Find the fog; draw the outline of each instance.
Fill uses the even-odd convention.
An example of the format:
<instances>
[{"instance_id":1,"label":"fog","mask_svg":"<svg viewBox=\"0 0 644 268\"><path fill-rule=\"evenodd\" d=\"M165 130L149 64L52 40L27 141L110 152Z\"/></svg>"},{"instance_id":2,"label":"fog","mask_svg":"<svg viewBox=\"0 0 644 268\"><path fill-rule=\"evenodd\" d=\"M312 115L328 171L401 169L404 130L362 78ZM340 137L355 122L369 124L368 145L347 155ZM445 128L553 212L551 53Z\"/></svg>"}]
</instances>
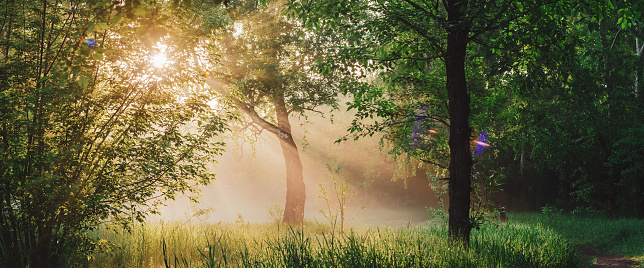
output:
<instances>
[{"instance_id":1,"label":"fog","mask_svg":"<svg viewBox=\"0 0 644 268\"><path fill-rule=\"evenodd\" d=\"M326 165L342 165L341 177L348 177L352 184L352 191L357 191L356 196L350 201L344 223L359 225L383 225L398 226L421 223L429 219L427 207L438 208L437 199L422 171L416 176L407 179L407 188L402 180L392 181L395 164L380 148L377 137L362 138L357 141L351 140L337 144L333 142L345 134L351 119L351 114L337 111L332 124L329 116L310 115L308 124L298 117L292 117L291 122L303 165L307 197L305 211L305 219L325 223L329 221L321 214L320 209L326 209L326 202L320 198L320 183L324 183L328 193L333 194L332 180ZM210 167L217 175L217 179L210 185L201 187L202 194L198 197L199 204L192 203L186 197L179 197L160 208L161 216L153 216L150 220L181 221L225 222L241 221L257 223L274 221L276 208L282 210L285 202L286 188L284 159L277 137L265 131L254 150L250 144L236 145L233 141L227 140L226 152L218 158L218 163L212 163ZM358 189L359 182L365 182L365 187ZM273 210L273 216L268 212Z\"/></svg>"}]
</instances>

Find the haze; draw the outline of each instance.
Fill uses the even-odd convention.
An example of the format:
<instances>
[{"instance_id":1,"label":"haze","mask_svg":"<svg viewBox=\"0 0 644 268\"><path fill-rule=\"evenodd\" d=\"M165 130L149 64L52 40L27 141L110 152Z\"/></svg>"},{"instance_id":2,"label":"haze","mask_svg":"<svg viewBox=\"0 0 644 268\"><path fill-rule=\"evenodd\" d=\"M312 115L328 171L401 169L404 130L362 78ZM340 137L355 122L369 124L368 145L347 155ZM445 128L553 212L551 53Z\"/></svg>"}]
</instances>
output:
<instances>
[{"instance_id":1,"label":"haze","mask_svg":"<svg viewBox=\"0 0 644 268\"><path fill-rule=\"evenodd\" d=\"M302 119L293 116L293 134L301 149L307 197L305 211L305 219L321 222L329 222L319 211L327 206L320 196L319 182L325 184L328 190L332 189L332 181L326 165L342 165L341 174L349 177L354 192L360 182L365 181L367 185L359 190L348 206L347 220L349 224L360 225L387 225L398 226L421 223L429 219L428 207L438 208L437 197L430 187L424 172L419 171L416 177L407 178L407 189L402 180L392 181L395 164L384 152L381 153L377 137L368 137L355 141L351 140L337 144L335 140L345 134L352 115L342 109L334 112L333 123L329 117L329 111L325 111L325 119L317 115L309 115L309 124ZM255 144L256 148L254 154L250 144L236 145L234 141L227 140L226 152L218 158L219 163L211 163L210 168L217 172L217 179L210 185L201 187L202 193L198 198L199 204L192 203L185 197L180 197L161 208L161 215L152 217L150 221L183 221L232 222L241 221L257 223L274 221L268 210L283 209L286 190L284 159L278 141L272 134L263 133L261 139L261 144ZM208 213L206 215L194 216L199 211ZM304 146L303 139L309 144Z\"/></svg>"}]
</instances>

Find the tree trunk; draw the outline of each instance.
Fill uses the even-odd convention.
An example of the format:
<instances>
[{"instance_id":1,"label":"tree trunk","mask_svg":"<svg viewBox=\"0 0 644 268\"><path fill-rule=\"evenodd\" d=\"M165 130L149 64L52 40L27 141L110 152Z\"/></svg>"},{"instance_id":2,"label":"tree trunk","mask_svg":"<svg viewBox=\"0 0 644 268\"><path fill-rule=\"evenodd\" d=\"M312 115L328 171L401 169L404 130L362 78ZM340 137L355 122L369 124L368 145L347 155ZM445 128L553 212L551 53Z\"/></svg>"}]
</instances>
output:
<instances>
[{"instance_id":1,"label":"tree trunk","mask_svg":"<svg viewBox=\"0 0 644 268\"><path fill-rule=\"evenodd\" d=\"M278 126L283 132L278 135L285 160L286 170L287 189L286 200L284 211L283 222L287 224L302 224L304 217L304 210L306 198L305 186L303 178L303 167L301 162L296 144L291 134L291 126L288 117L288 112L285 105L284 99L281 98L275 101Z\"/></svg>"},{"instance_id":2,"label":"tree trunk","mask_svg":"<svg viewBox=\"0 0 644 268\"><path fill-rule=\"evenodd\" d=\"M635 178L636 187L635 192L636 198L637 216L639 220L644 219L644 177L641 173L637 172L633 175Z\"/></svg>"},{"instance_id":3,"label":"tree trunk","mask_svg":"<svg viewBox=\"0 0 644 268\"><path fill-rule=\"evenodd\" d=\"M450 132L449 145L450 149L449 184L449 236L451 240L457 240L469 244L470 233L472 226L469 215L470 205L472 159L470 148L471 129L469 125L470 99L467 87L465 71L465 58L469 32L468 26L462 21L466 13L467 0L452 0L447 2L448 18L448 30L446 68L446 84L449 102Z\"/></svg>"},{"instance_id":4,"label":"tree trunk","mask_svg":"<svg viewBox=\"0 0 644 268\"><path fill-rule=\"evenodd\" d=\"M256 113L252 104L245 103L236 98L232 98L234 105L248 115L254 123L258 125L262 128L276 135L279 139L285 160L287 188L286 201L284 211L283 222L289 224L302 224L304 217L304 209L306 198L305 186L303 178L303 168L297 147L291 133L291 126L288 117L289 113L286 107L283 94L273 100L276 110L277 126L267 121Z\"/></svg>"},{"instance_id":5,"label":"tree trunk","mask_svg":"<svg viewBox=\"0 0 644 268\"><path fill-rule=\"evenodd\" d=\"M603 78L606 89L607 119L608 128L604 131L596 131L600 142L604 157L604 163L606 163L612 154L611 148L614 143L613 137L617 137L616 129L614 126L612 118L613 114L613 99L614 83L613 85L612 59L609 54L613 47L613 45L609 45L609 35L610 29L602 24L601 25L602 34L601 37L601 43L603 50ZM621 191L619 183L619 178L614 167L606 167L608 175L607 177L609 180L604 184L608 185L607 198L608 214L611 219L619 219L618 195Z\"/></svg>"},{"instance_id":6,"label":"tree trunk","mask_svg":"<svg viewBox=\"0 0 644 268\"><path fill-rule=\"evenodd\" d=\"M644 101L644 94L641 89L644 89L644 42L640 43L640 39L636 37L636 45L637 65L635 81L635 89L634 94L637 101L638 106L635 107L641 112L635 115L636 117L636 123L641 116L644 109L643 105ZM637 215L638 219L644 219L644 175L640 172L633 173L636 183L636 188L635 195L636 193ZM638 23L637 28L639 34L641 28Z\"/></svg>"},{"instance_id":7,"label":"tree trunk","mask_svg":"<svg viewBox=\"0 0 644 268\"><path fill-rule=\"evenodd\" d=\"M644 42L640 44L640 39L636 37L635 39L636 43L635 45L636 55L636 59L637 65L636 63L635 77L634 92L636 99L640 93L641 95L641 91L644 86L644 66L643 68L644 62ZM639 33L639 25L637 28Z\"/></svg>"}]
</instances>

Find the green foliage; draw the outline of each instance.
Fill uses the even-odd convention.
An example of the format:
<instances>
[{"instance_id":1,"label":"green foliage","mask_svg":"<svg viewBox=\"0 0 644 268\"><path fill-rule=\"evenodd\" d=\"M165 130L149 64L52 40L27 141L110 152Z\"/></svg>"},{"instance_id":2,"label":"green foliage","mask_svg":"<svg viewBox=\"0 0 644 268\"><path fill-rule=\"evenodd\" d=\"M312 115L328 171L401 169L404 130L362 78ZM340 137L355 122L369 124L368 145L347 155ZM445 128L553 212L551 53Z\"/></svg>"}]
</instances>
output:
<instances>
[{"instance_id":1,"label":"green foliage","mask_svg":"<svg viewBox=\"0 0 644 268\"><path fill-rule=\"evenodd\" d=\"M507 220L505 207L501 205L498 199L499 193L503 190L502 188L505 179L505 175L502 168L496 170L490 167L493 163L483 160L483 158L479 158L479 162L473 166L473 186L472 193L473 197L472 201L473 205L472 221L476 227L487 221L495 219Z\"/></svg>"},{"instance_id":2,"label":"green foliage","mask_svg":"<svg viewBox=\"0 0 644 268\"><path fill-rule=\"evenodd\" d=\"M245 3L231 3L231 9L227 14L230 18L230 24L220 32L222 37L217 40L212 52L216 55L226 55L213 68L213 85L222 99L233 105L249 108L262 117L263 121L274 125L278 125L277 112L282 101L287 113L301 115L306 111L313 111L317 106L334 105L337 91L334 81L328 77L321 76L312 69L314 63L320 56L318 46L323 46L315 36L307 37L312 33L307 33L299 26L296 20L287 19L279 15L282 11L281 3L277 2L262 6L257 6ZM254 123L255 117L250 116ZM287 128L283 131L291 132ZM258 124L263 128L264 124Z\"/></svg>"},{"instance_id":3,"label":"green foliage","mask_svg":"<svg viewBox=\"0 0 644 268\"><path fill-rule=\"evenodd\" d=\"M514 137L517 141L530 143L530 155L538 171L555 170L561 178L559 188L562 194L559 205L572 210L578 207L587 207L604 211L615 217L625 210L632 214L632 198L641 199L643 193L635 191L642 178L634 174L642 172L641 143L631 135L641 132L642 98L637 94L638 66L638 57L633 45L642 37L638 30L624 27L622 14L616 10L628 9L629 4L609 1L598 5L581 5L568 7L575 10L575 16L552 22L556 30L547 35L547 29L531 36L533 45L541 41L541 45L526 49L524 66L520 67L524 72L515 72L511 76L515 89L513 106L520 115L517 119Z\"/></svg>"},{"instance_id":4,"label":"green foliage","mask_svg":"<svg viewBox=\"0 0 644 268\"><path fill-rule=\"evenodd\" d=\"M106 2L46 1L12 1L2 6L0 73L0 212L0 265L6 267L26 267L67 266L99 245L87 239L85 232L94 228L103 221L125 225L142 220L166 199L172 199L179 193L196 192L195 185L209 183L215 175L205 167L214 155L220 154L223 145L209 140L226 129L224 118L211 112L207 103L209 93L198 90L189 93L187 87L200 88L179 65L162 70L152 65L148 59L151 54L162 52L156 41L166 40L167 53L175 55L177 62L186 56L180 45L164 39L168 34L156 30L174 23L178 28L181 14L169 13L164 5L152 6L138 3L133 6ZM138 16L138 21L126 21L119 18L123 12L127 16ZM92 38L98 45L90 48L82 39Z\"/></svg>"}]
</instances>

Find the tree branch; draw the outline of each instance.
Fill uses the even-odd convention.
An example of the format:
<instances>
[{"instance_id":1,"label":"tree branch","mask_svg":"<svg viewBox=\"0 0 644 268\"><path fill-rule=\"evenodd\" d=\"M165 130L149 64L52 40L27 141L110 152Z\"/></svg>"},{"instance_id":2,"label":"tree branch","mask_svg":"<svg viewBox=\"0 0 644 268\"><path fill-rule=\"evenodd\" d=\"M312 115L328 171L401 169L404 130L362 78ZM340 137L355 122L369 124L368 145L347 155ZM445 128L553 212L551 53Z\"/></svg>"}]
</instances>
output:
<instances>
[{"instance_id":1,"label":"tree branch","mask_svg":"<svg viewBox=\"0 0 644 268\"><path fill-rule=\"evenodd\" d=\"M220 96L229 98L233 103L236 107L249 116L253 122L258 125L262 128L274 134L283 139L292 136L288 132L283 130L277 126L269 122L260 116L254 109L255 105L245 103L238 99L224 92L223 88L231 84L216 78L209 78L208 80L212 83L218 83L214 88Z\"/></svg>"},{"instance_id":2,"label":"tree branch","mask_svg":"<svg viewBox=\"0 0 644 268\"><path fill-rule=\"evenodd\" d=\"M419 160L425 163L434 165L444 169L448 169L448 167L429 160L427 160L423 158L419 158Z\"/></svg>"},{"instance_id":3,"label":"tree branch","mask_svg":"<svg viewBox=\"0 0 644 268\"><path fill-rule=\"evenodd\" d=\"M556 2L556 0L550 0L543 3L537 4L531 7L525 12L515 12L515 15L505 20L499 21L498 23L494 24L487 25L486 27L482 27L477 29L473 29L469 32L473 34L469 37L470 41L483 33L493 30L495 30L508 25L512 22L517 20L526 14L530 14L535 10L539 8ZM509 5L507 5L504 13L508 11ZM500 12L496 14L504 14Z\"/></svg>"},{"instance_id":4,"label":"tree branch","mask_svg":"<svg viewBox=\"0 0 644 268\"><path fill-rule=\"evenodd\" d=\"M440 44L439 40L435 38L434 38L430 35L424 30L411 23L411 22L404 18L403 18L396 13L391 11L390 15L393 15L393 18L401 22L409 27L415 32L425 38L428 42L435 50L436 55L441 58L443 57L444 51L438 44ZM381 5L385 11L388 11L387 7L382 4ZM421 7L418 7L422 10L423 10L427 11ZM404 0L407 1L409 0Z\"/></svg>"}]
</instances>

